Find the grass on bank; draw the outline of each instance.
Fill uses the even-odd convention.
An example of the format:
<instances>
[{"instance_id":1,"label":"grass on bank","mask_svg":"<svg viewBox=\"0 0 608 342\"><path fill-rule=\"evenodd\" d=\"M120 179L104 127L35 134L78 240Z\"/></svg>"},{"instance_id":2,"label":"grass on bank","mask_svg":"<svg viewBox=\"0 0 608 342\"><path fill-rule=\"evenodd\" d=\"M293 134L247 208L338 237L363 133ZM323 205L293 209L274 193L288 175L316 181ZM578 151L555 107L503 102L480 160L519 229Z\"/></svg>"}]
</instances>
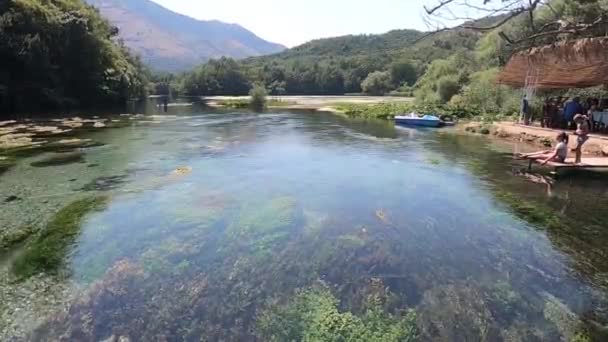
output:
<instances>
[{"instance_id":1,"label":"grass on bank","mask_svg":"<svg viewBox=\"0 0 608 342\"><path fill-rule=\"evenodd\" d=\"M431 114L443 117L450 117L453 119L469 119L486 122L498 121L511 119L513 117L494 113L485 113L473 107L464 107L448 105L424 104L418 104L414 102L382 102L384 103L371 104L337 103L331 106L337 110L337 111L351 118L378 119L390 120L396 116L414 112L422 114Z\"/></svg>"},{"instance_id":2,"label":"grass on bank","mask_svg":"<svg viewBox=\"0 0 608 342\"><path fill-rule=\"evenodd\" d=\"M222 100L217 102L218 105L222 107L234 109L246 109L251 108L251 104L250 100L246 99L232 99L230 100ZM298 104L296 102L277 99L269 99L265 101L265 107L270 108L283 108Z\"/></svg>"}]
</instances>

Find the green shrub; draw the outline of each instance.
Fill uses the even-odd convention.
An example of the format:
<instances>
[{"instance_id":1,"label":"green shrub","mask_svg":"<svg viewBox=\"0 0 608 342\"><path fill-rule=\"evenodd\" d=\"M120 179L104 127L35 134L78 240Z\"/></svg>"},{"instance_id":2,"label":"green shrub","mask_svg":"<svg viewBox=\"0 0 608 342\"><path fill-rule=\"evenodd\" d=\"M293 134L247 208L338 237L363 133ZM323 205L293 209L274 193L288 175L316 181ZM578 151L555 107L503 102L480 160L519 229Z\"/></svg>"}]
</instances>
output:
<instances>
[{"instance_id":1,"label":"green shrub","mask_svg":"<svg viewBox=\"0 0 608 342\"><path fill-rule=\"evenodd\" d=\"M252 108L257 109L262 109L266 106L266 102L267 92L263 85L255 84L252 88L249 93L250 97L250 104Z\"/></svg>"},{"instance_id":2,"label":"green shrub","mask_svg":"<svg viewBox=\"0 0 608 342\"><path fill-rule=\"evenodd\" d=\"M446 103L450 101L460 90L460 86L456 78L452 76L447 76L439 80L438 85L437 91L439 98L442 103Z\"/></svg>"},{"instance_id":3,"label":"green shrub","mask_svg":"<svg viewBox=\"0 0 608 342\"><path fill-rule=\"evenodd\" d=\"M392 85L391 74L388 72L382 72L378 71L369 74L365 80L361 83L361 87L364 93L372 95L383 95L387 93L392 89Z\"/></svg>"}]
</instances>

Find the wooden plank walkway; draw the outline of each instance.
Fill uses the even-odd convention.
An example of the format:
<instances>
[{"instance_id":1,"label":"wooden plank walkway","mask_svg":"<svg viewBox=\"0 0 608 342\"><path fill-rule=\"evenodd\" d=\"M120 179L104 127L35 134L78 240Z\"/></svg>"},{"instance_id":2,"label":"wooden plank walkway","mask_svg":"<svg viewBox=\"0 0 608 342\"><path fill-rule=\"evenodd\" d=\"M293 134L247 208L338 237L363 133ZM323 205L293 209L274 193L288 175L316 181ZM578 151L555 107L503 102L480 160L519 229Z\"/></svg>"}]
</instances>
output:
<instances>
[{"instance_id":1,"label":"wooden plank walkway","mask_svg":"<svg viewBox=\"0 0 608 342\"><path fill-rule=\"evenodd\" d=\"M600 157L587 157L583 156L581 164L575 164L575 158L567 158L565 163L552 162L548 162L545 166L551 167L556 170L561 169L608 169L608 158ZM529 169L533 168L532 167L533 163L541 164L542 160L537 160L529 159Z\"/></svg>"}]
</instances>

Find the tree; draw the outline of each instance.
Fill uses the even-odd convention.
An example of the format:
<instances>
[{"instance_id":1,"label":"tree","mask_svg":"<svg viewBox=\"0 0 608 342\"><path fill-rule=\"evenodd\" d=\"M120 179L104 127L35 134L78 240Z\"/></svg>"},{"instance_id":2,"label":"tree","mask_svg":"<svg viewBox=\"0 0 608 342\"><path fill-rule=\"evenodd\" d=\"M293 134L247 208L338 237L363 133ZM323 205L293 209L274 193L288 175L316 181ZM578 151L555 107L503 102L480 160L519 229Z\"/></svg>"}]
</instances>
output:
<instances>
[{"instance_id":1,"label":"tree","mask_svg":"<svg viewBox=\"0 0 608 342\"><path fill-rule=\"evenodd\" d=\"M390 65L389 70L391 75L391 79L394 86L398 87L404 84L410 86L416 83L417 79L417 71L415 66L411 62L407 61L400 60L395 62Z\"/></svg>"},{"instance_id":2,"label":"tree","mask_svg":"<svg viewBox=\"0 0 608 342\"><path fill-rule=\"evenodd\" d=\"M264 108L266 104L267 91L266 90L261 84L255 84L251 89L249 92L250 100L250 104L253 109L260 110Z\"/></svg>"},{"instance_id":3,"label":"tree","mask_svg":"<svg viewBox=\"0 0 608 342\"><path fill-rule=\"evenodd\" d=\"M0 3L0 86L5 89L5 98L8 105L0 109L6 111L46 110L70 107L111 106L123 103L131 98L145 95L147 83L143 65L137 57L132 56L126 48L113 39L119 31L102 17L95 8L84 4L81 0L46 1L38 0L13 0Z\"/></svg>"},{"instance_id":4,"label":"tree","mask_svg":"<svg viewBox=\"0 0 608 342\"><path fill-rule=\"evenodd\" d=\"M458 94L460 90L460 86L456 78L452 76L445 76L438 81L437 89L437 93L439 98L442 103L446 103L450 101L454 95Z\"/></svg>"},{"instance_id":5,"label":"tree","mask_svg":"<svg viewBox=\"0 0 608 342\"><path fill-rule=\"evenodd\" d=\"M451 29L445 23L452 23L456 21L466 21L451 28L461 28L483 32L488 32L511 25L514 21L519 28L514 32L499 31L499 36L516 49L521 49L553 43L559 40L575 38L604 36L608 28L608 18L605 14L608 9L608 1L604 0L505 0L499 1L477 0L438 0L430 6L425 6L427 23L435 28L431 34ZM463 17L454 13L471 13L483 13L478 17Z\"/></svg>"},{"instance_id":6,"label":"tree","mask_svg":"<svg viewBox=\"0 0 608 342\"><path fill-rule=\"evenodd\" d=\"M368 75L368 77L362 82L361 87L363 91L367 94L376 95L383 95L391 90L392 88L391 76L389 72L381 72L377 71L379 72L374 72Z\"/></svg>"}]
</instances>

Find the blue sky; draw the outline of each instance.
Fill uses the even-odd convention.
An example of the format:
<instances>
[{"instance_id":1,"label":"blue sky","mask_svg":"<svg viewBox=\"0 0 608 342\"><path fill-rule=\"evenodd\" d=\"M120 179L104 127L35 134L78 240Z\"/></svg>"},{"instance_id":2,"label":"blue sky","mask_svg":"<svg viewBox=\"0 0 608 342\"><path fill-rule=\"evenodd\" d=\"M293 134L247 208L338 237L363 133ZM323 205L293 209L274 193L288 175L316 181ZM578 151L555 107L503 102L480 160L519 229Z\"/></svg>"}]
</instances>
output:
<instances>
[{"instance_id":1,"label":"blue sky","mask_svg":"<svg viewBox=\"0 0 608 342\"><path fill-rule=\"evenodd\" d=\"M433 0L302 0L298 1L281 0L152 0L174 11L199 19L209 20L214 19L232 23L237 23L252 31L262 38L291 47L312 39L362 33L382 33L395 29L409 28L423 30L427 29L422 17L424 12L423 5Z\"/></svg>"}]
</instances>

